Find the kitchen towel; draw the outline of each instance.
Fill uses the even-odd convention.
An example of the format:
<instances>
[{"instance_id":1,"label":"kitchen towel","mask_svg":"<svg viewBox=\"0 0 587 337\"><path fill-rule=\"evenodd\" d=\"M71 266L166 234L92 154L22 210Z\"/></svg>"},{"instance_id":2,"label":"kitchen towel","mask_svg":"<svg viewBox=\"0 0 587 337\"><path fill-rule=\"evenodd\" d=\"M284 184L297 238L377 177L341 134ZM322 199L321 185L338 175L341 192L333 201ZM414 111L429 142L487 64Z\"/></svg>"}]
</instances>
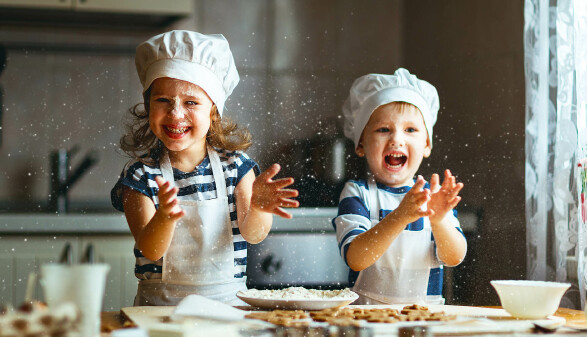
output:
<instances>
[{"instance_id":1,"label":"kitchen towel","mask_svg":"<svg viewBox=\"0 0 587 337\"><path fill-rule=\"evenodd\" d=\"M237 309L229 305L198 295L189 295L179 302L171 316L171 320L180 320L186 317L194 317L221 320L242 320L247 312L242 310Z\"/></svg>"}]
</instances>

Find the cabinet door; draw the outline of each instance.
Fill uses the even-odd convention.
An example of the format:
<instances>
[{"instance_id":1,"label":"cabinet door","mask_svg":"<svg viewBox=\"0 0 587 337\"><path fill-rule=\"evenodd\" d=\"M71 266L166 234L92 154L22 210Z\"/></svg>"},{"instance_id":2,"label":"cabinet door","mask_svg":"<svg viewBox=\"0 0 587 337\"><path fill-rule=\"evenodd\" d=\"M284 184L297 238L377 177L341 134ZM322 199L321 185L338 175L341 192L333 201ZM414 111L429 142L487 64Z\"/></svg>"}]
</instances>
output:
<instances>
[{"instance_id":1,"label":"cabinet door","mask_svg":"<svg viewBox=\"0 0 587 337\"><path fill-rule=\"evenodd\" d=\"M132 306L137 289L138 281L134 274L135 258L133 254L134 238L130 235L114 235L84 236L80 241L80 261L84 260L88 250L88 247L92 246L94 251L94 261L109 264L111 269L108 273L103 305L103 311L117 311L124 307Z\"/></svg>"},{"instance_id":2,"label":"cabinet door","mask_svg":"<svg viewBox=\"0 0 587 337\"><path fill-rule=\"evenodd\" d=\"M47 263L57 263L68 242L71 246L72 252L75 255L78 249L78 242L76 237L51 236L16 236L4 236L0 237L0 303L10 303L14 306L18 306L24 301L29 273L34 272L39 273L41 265ZM33 299L43 300L43 296L40 285L37 281L34 288Z\"/></svg>"},{"instance_id":3,"label":"cabinet door","mask_svg":"<svg viewBox=\"0 0 587 337\"><path fill-rule=\"evenodd\" d=\"M19 7L31 7L49 9L72 9L72 0L0 0L0 6Z\"/></svg>"},{"instance_id":4,"label":"cabinet door","mask_svg":"<svg viewBox=\"0 0 587 337\"><path fill-rule=\"evenodd\" d=\"M94 11L120 13L151 14L172 14L188 16L193 14L193 0L174 0L172 5L166 0L143 0L139 1L133 0L73 0L73 5L76 11Z\"/></svg>"}]
</instances>

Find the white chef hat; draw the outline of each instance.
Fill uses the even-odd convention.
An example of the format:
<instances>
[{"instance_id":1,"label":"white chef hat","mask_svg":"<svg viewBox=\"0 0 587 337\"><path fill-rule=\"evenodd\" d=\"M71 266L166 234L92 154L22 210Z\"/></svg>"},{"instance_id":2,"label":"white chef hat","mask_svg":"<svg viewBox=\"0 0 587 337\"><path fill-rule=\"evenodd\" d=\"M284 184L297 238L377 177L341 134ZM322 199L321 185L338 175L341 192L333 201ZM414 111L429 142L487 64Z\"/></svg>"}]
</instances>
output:
<instances>
[{"instance_id":1,"label":"white chef hat","mask_svg":"<svg viewBox=\"0 0 587 337\"><path fill-rule=\"evenodd\" d=\"M408 70L399 67L393 75L379 74L370 74L360 77L354 81L351 87L349 96L343 105L344 120L344 135L354 141L355 147L358 147L362 132L373 112L380 106L393 102L407 102L417 107L422 114L430 143L432 145L433 127L436 121L439 108L439 98L435 87L423 80L418 79L415 75L410 74Z\"/></svg>"},{"instance_id":2,"label":"white chef hat","mask_svg":"<svg viewBox=\"0 0 587 337\"><path fill-rule=\"evenodd\" d=\"M143 93L147 90L155 79L163 77L168 77L190 82L199 86L205 91L216 105L221 116L223 112L225 102L240 80L228 42L221 34L204 35L196 32L181 30L173 30L153 37L142 43L136 49L135 63L140 81L143 86Z\"/></svg>"}]
</instances>

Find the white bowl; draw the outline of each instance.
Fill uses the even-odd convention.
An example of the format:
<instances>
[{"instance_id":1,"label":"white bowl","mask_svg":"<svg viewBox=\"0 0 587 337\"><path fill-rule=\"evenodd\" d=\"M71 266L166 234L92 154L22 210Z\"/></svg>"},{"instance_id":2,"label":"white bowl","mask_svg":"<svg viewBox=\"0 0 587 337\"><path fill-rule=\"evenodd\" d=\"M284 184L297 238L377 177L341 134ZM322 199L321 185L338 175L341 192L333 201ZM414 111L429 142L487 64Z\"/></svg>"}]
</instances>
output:
<instances>
[{"instance_id":1,"label":"white bowl","mask_svg":"<svg viewBox=\"0 0 587 337\"><path fill-rule=\"evenodd\" d=\"M542 281L518 280L495 280L490 282L495 289L500 299L503 308L514 317L528 319L539 319L544 318L555 313L559 306L563 295L571 285L570 283L565 283Z\"/></svg>"}]
</instances>

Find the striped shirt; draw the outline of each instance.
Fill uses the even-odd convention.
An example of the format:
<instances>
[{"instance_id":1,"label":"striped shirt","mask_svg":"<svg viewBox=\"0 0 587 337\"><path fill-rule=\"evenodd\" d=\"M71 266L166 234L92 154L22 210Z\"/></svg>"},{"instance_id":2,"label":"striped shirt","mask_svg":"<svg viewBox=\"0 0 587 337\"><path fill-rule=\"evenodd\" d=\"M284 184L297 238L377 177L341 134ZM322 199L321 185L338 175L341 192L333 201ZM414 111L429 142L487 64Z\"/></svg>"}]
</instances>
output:
<instances>
[{"instance_id":1,"label":"striped shirt","mask_svg":"<svg viewBox=\"0 0 587 337\"><path fill-rule=\"evenodd\" d=\"M355 181L351 180L345 184L339 200L338 215L331 221L336 232L340 253L346 263L348 264L346 255L351 242L359 235L369 230L372 226L370 218L369 188L366 180ZM411 187L407 186L396 188L377 183L380 210L378 210L379 220L381 220L387 215L397 208L404 197ZM440 261L436 258L437 264L431 268L428 286L428 296L442 295L443 267ZM430 224L429 219L425 217L407 225L404 230L415 231L420 231L425 228L430 229ZM360 273L349 269L349 283L352 287ZM462 233L459 222L456 217L456 210L454 210L452 220L456 228ZM434 238L432 234L430 244L435 246ZM430 188L427 182L425 188Z\"/></svg>"},{"instance_id":2,"label":"striped shirt","mask_svg":"<svg viewBox=\"0 0 587 337\"><path fill-rule=\"evenodd\" d=\"M219 155L226 183L233 238L234 260L234 279L246 279L247 243L243 238L238 227L237 214L234 191L241 179L253 168L256 175L260 172L257 163L241 151L232 152L216 149ZM159 165L149 166L133 158L126 164L118 181L111 192L111 200L114 207L120 211L124 211L122 200L123 185L129 187L149 197L157 209L159 205L157 194L158 187L154 177L162 175ZM208 155L192 172L183 172L173 167L173 172L175 183L179 190L178 195L178 200L207 200L216 198L216 187ZM135 274L138 279L162 279L162 273L163 257L157 261L152 261L144 257L135 244L134 253L136 259Z\"/></svg>"}]
</instances>

